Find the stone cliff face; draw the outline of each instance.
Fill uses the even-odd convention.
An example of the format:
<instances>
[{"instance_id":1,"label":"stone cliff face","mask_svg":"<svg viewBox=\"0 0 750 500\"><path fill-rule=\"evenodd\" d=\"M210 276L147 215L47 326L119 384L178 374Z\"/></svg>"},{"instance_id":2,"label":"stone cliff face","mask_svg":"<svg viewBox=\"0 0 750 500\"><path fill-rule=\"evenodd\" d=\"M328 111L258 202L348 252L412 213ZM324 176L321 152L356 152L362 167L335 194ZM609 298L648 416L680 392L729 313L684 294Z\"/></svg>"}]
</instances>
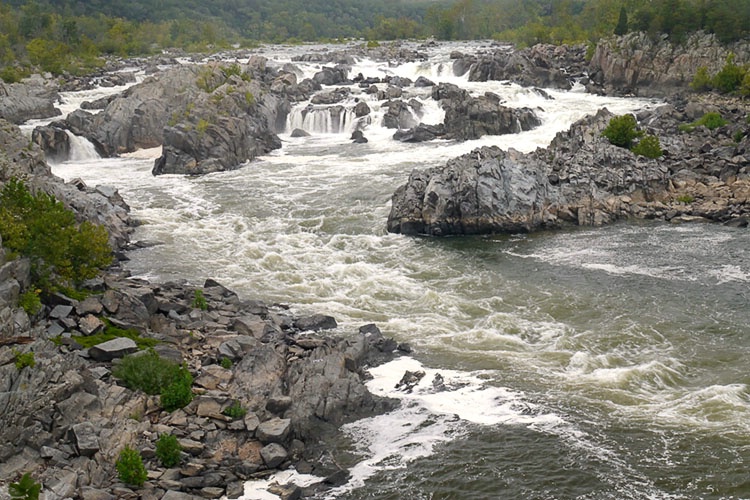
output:
<instances>
[{"instance_id":1,"label":"stone cliff face","mask_svg":"<svg viewBox=\"0 0 750 500\"><path fill-rule=\"evenodd\" d=\"M721 45L715 36L702 33L693 34L682 44L674 44L664 37L656 40L644 33L631 33L621 37L614 37L600 41L590 62L588 69L592 85L591 90L598 90L607 94L663 97L687 89L700 66L706 66L711 74L718 72L724 64L727 56L730 52L736 54L736 63L741 65L750 62L750 42L741 42L728 47Z\"/></svg>"}]
</instances>

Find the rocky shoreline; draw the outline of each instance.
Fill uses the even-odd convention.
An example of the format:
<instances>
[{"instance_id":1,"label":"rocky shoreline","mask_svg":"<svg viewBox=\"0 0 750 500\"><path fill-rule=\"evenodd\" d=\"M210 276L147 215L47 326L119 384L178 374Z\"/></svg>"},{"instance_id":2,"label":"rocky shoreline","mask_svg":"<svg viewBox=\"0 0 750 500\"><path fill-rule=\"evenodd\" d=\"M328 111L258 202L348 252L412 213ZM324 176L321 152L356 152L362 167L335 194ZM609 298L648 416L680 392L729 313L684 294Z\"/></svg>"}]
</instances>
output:
<instances>
[{"instance_id":1,"label":"rocky shoreline","mask_svg":"<svg viewBox=\"0 0 750 500\"><path fill-rule=\"evenodd\" d=\"M366 390L367 368L410 349L384 337L375 325L363 325L358 332L341 331L332 317L321 315L297 317L285 306L243 299L210 278L201 287L182 282L157 284L131 278L116 263L103 276L85 283L90 295L81 301L56 293L42 310L30 316L19 305L19 295L30 287L29 263L24 259L9 259L3 250L0 261L0 315L2 322L0 357L0 477L9 482L28 472L43 485L46 498L106 499L111 498L235 498L243 493L243 482L291 467L322 477L320 483L308 488L306 494L346 482L347 475L325 453L325 442L344 423L391 409L394 402L373 396ZM17 127L2 121L2 182L14 177L24 179L31 188L56 194L82 220L92 220L107 225L114 248L126 248L132 223L127 206L114 188L103 186L89 188L79 179L66 184L51 174L39 147L29 144ZM86 349L78 342L111 329L128 330L155 344L153 350L161 357L185 365L194 378L192 403L171 413L162 410L158 397L125 388L112 374L113 365L139 348L131 338L120 337ZM134 489L118 482L114 463L125 446L138 450L144 458L149 477L142 488ZM157 438L163 435L175 435L184 450L178 467L161 467L153 452ZM298 498L303 490L293 485L281 485L277 492L283 498ZM16 367L18 356L33 352L34 366ZM245 415L226 416L227 407L239 404Z\"/></svg>"}]
</instances>

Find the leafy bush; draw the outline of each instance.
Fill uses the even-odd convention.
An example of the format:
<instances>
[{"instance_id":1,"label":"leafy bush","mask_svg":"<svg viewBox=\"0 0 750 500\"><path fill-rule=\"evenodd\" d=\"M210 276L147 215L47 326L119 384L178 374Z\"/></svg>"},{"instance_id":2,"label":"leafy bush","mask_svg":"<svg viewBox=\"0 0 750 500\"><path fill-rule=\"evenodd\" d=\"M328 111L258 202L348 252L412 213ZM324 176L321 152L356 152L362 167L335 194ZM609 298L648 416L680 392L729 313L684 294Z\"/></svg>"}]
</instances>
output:
<instances>
[{"instance_id":1,"label":"leafy bush","mask_svg":"<svg viewBox=\"0 0 750 500\"><path fill-rule=\"evenodd\" d=\"M181 454L182 448L175 435L169 434L162 434L159 438L156 444L156 456L164 467L173 467L179 464L181 460Z\"/></svg>"},{"instance_id":2,"label":"leafy bush","mask_svg":"<svg viewBox=\"0 0 750 500\"><path fill-rule=\"evenodd\" d=\"M178 370L176 378L167 386L162 390L160 399L162 407L166 410L170 412L186 406L192 401L193 397L191 386L194 379L185 366L180 366Z\"/></svg>"},{"instance_id":3,"label":"leafy bush","mask_svg":"<svg viewBox=\"0 0 750 500\"><path fill-rule=\"evenodd\" d=\"M625 115L617 116L612 118L607 126L602 133L613 145L626 148L630 148L634 140L644 134L636 129L636 120L634 116L630 114Z\"/></svg>"},{"instance_id":4,"label":"leafy bush","mask_svg":"<svg viewBox=\"0 0 750 500\"><path fill-rule=\"evenodd\" d=\"M19 306L30 316L36 315L42 308L42 303L39 296L42 291L39 289L33 288L23 293L19 298Z\"/></svg>"},{"instance_id":5,"label":"leafy bush","mask_svg":"<svg viewBox=\"0 0 750 500\"><path fill-rule=\"evenodd\" d=\"M697 71L690 85L693 90L698 92L702 91L706 91L711 89L713 85L712 78L708 71L708 68L705 66L700 66Z\"/></svg>"},{"instance_id":6,"label":"leafy bush","mask_svg":"<svg viewBox=\"0 0 750 500\"><path fill-rule=\"evenodd\" d=\"M230 369L233 365L233 361L229 358L223 357L220 362L220 366L225 369Z\"/></svg>"},{"instance_id":7,"label":"leafy bush","mask_svg":"<svg viewBox=\"0 0 750 500\"><path fill-rule=\"evenodd\" d=\"M697 127L704 126L710 130L713 130L727 124L729 122L722 118L720 114L716 112L710 112L705 114L699 119L689 124L684 124L679 126L680 131L691 132Z\"/></svg>"},{"instance_id":8,"label":"leafy bush","mask_svg":"<svg viewBox=\"0 0 750 500\"><path fill-rule=\"evenodd\" d=\"M712 82L713 87L724 93L728 93L733 92L739 89L747 72L745 68L738 66L734 63L734 54L730 53L723 68L713 77Z\"/></svg>"},{"instance_id":9,"label":"leafy bush","mask_svg":"<svg viewBox=\"0 0 750 500\"><path fill-rule=\"evenodd\" d=\"M113 368L112 374L132 390L140 390L151 395L158 395L181 376L182 367L175 362L162 358L154 350L124 357L118 365Z\"/></svg>"},{"instance_id":10,"label":"leafy bush","mask_svg":"<svg viewBox=\"0 0 750 500\"><path fill-rule=\"evenodd\" d=\"M235 420L242 418L246 415L247 411L246 409L242 407L238 401L234 401L233 403L222 411L222 415L223 414Z\"/></svg>"},{"instance_id":11,"label":"leafy bush","mask_svg":"<svg viewBox=\"0 0 750 500\"><path fill-rule=\"evenodd\" d=\"M663 153L659 139L654 135L647 135L640 140L637 144L632 147L632 151L636 154L650 158L659 158Z\"/></svg>"},{"instance_id":12,"label":"leafy bush","mask_svg":"<svg viewBox=\"0 0 750 500\"><path fill-rule=\"evenodd\" d=\"M34 368L35 364L35 355L33 351L30 351L26 353L22 353L16 350L13 351L15 358L15 366L19 371L26 367Z\"/></svg>"},{"instance_id":13,"label":"leafy bush","mask_svg":"<svg viewBox=\"0 0 750 500\"><path fill-rule=\"evenodd\" d=\"M139 487L142 486L148 477L140 453L127 446L121 452L116 464L119 479L126 484Z\"/></svg>"},{"instance_id":14,"label":"leafy bush","mask_svg":"<svg viewBox=\"0 0 750 500\"><path fill-rule=\"evenodd\" d=\"M192 307L197 309L204 310L208 310L208 304L204 294L202 290L198 289L194 290L194 295L192 303Z\"/></svg>"},{"instance_id":15,"label":"leafy bush","mask_svg":"<svg viewBox=\"0 0 750 500\"><path fill-rule=\"evenodd\" d=\"M684 194L679 196L675 199L680 203L689 204L694 202L696 200L695 199L692 195L688 194Z\"/></svg>"},{"instance_id":16,"label":"leafy bush","mask_svg":"<svg viewBox=\"0 0 750 500\"><path fill-rule=\"evenodd\" d=\"M34 481L29 473L25 473L17 483L11 483L9 486L8 491L12 500L38 500L41 489L41 484Z\"/></svg>"},{"instance_id":17,"label":"leafy bush","mask_svg":"<svg viewBox=\"0 0 750 500\"><path fill-rule=\"evenodd\" d=\"M13 179L7 183L0 192L0 236L5 247L16 254L28 257L31 262L32 280L43 293L51 293L64 286L77 285L84 280L95 277L99 271L111 263L112 255L106 230L89 222L77 223L73 212L65 208L63 204L50 195L44 194L33 195L21 181Z\"/></svg>"}]
</instances>

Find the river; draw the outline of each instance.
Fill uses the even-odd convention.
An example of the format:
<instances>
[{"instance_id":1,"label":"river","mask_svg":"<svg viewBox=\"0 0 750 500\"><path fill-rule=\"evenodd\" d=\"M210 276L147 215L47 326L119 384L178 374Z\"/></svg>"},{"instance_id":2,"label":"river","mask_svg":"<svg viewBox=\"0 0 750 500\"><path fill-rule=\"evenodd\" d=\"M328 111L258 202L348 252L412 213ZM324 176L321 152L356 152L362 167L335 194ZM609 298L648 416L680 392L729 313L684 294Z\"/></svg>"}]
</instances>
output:
<instances>
[{"instance_id":1,"label":"river","mask_svg":"<svg viewBox=\"0 0 750 500\"><path fill-rule=\"evenodd\" d=\"M646 100L597 97L581 91L545 90L550 96L503 82L472 83L451 74L448 54L458 46L443 45L430 49L429 61L397 66L360 60L351 73L377 77L387 73L455 83L474 92L495 91L510 106L534 107L544 123L534 131L461 143L402 144L391 139L393 131L379 127L380 104L361 93L373 110L373 123L365 129L368 144L350 144L351 115L342 123L302 120L303 102L290 117L282 148L237 170L200 177L151 176L155 150L108 160L87 153L52 168L58 176L117 186L141 222L133 238L160 244L130 252L127 267L134 275L156 280L186 279L197 284L211 276L246 297L289 304L297 312L332 314L339 321L339 332L349 334L365 323L375 322L385 334L412 346L413 354L372 370L371 391L403 399L401 410L350 424L334 456L353 473L350 481L327 496L348 499L750 499L750 400L747 361L750 350L750 237L747 230L711 225L674 225L657 222L623 222L605 227L486 237L431 239L388 234L385 230L391 195L413 169L431 167L485 144L527 151L543 146L575 120L604 106L619 114L659 104ZM393 389L406 370L423 370L427 374L411 394ZM425 90L409 89L425 106L425 122L439 122L442 114ZM273 64L285 63L300 47L266 47ZM305 126L312 136L292 139L291 128ZM446 390L436 391L432 382L439 373ZM299 65L307 77L318 69L309 63ZM261 498L250 484L246 498Z\"/></svg>"}]
</instances>

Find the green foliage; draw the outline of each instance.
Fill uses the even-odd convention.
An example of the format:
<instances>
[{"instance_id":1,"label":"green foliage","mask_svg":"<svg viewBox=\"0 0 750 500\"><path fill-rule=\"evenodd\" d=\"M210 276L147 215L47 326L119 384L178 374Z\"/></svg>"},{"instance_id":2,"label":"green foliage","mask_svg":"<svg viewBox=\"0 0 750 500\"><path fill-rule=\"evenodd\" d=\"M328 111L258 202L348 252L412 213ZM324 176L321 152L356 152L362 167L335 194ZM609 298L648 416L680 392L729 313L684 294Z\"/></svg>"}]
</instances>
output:
<instances>
[{"instance_id":1,"label":"green foliage","mask_svg":"<svg viewBox=\"0 0 750 500\"><path fill-rule=\"evenodd\" d=\"M222 411L222 415L223 414L235 420L242 418L247 414L247 410L241 406L241 405L238 401L234 401L233 403Z\"/></svg>"},{"instance_id":2,"label":"green foliage","mask_svg":"<svg viewBox=\"0 0 750 500\"><path fill-rule=\"evenodd\" d=\"M650 158L659 158L663 153L659 139L654 135L647 135L630 149L636 154Z\"/></svg>"},{"instance_id":3,"label":"green foliage","mask_svg":"<svg viewBox=\"0 0 750 500\"><path fill-rule=\"evenodd\" d=\"M682 194L676 198L676 201L680 203L687 204L694 203L695 199L692 195L686 194Z\"/></svg>"},{"instance_id":4,"label":"green foliage","mask_svg":"<svg viewBox=\"0 0 750 500\"><path fill-rule=\"evenodd\" d=\"M380 47L382 45L376 40L368 40L366 46L366 48L371 49Z\"/></svg>"},{"instance_id":5,"label":"green foliage","mask_svg":"<svg viewBox=\"0 0 750 500\"><path fill-rule=\"evenodd\" d=\"M155 339L141 337L139 331L135 329L124 329L112 325L110 321L104 318L105 327L101 332L93 335L76 337L76 342L86 349L104 342L120 337L124 337L129 338L135 342L140 350L151 348L157 345L159 341Z\"/></svg>"},{"instance_id":6,"label":"green foliage","mask_svg":"<svg viewBox=\"0 0 750 500\"><path fill-rule=\"evenodd\" d=\"M630 149L635 139L643 135L643 133L637 130L637 125L635 117L629 113L625 115L617 116L612 118L607 126L602 133L613 145Z\"/></svg>"},{"instance_id":7,"label":"green foliage","mask_svg":"<svg viewBox=\"0 0 750 500\"><path fill-rule=\"evenodd\" d=\"M620 10L618 21L613 34L620 36L625 35L628 31L628 21L627 12L625 6L622 6Z\"/></svg>"},{"instance_id":8,"label":"green foliage","mask_svg":"<svg viewBox=\"0 0 750 500\"><path fill-rule=\"evenodd\" d=\"M692 132L696 127L703 126L711 130L727 125L728 122L717 112L710 112L705 114L699 119L689 124L683 124L679 126L679 130L686 132Z\"/></svg>"},{"instance_id":9,"label":"green foliage","mask_svg":"<svg viewBox=\"0 0 750 500\"><path fill-rule=\"evenodd\" d=\"M179 464L181 460L181 454L182 448L177 439L177 437L171 434L162 434L156 443L156 448L155 452L156 456L160 461L163 466L168 468L173 467Z\"/></svg>"},{"instance_id":10,"label":"green foliage","mask_svg":"<svg viewBox=\"0 0 750 500\"><path fill-rule=\"evenodd\" d=\"M708 71L708 68L705 66L700 66L697 71L690 85L693 90L697 92L710 90L713 87L712 78Z\"/></svg>"},{"instance_id":11,"label":"green foliage","mask_svg":"<svg viewBox=\"0 0 750 500\"><path fill-rule=\"evenodd\" d=\"M141 487L148 478L140 453L127 446L120 452L116 465L118 473L118 477L122 482L132 486Z\"/></svg>"},{"instance_id":12,"label":"green foliage","mask_svg":"<svg viewBox=\"0 0 750 500\"><path fill-rule=\"evenodd\" d=\"M225 369L230 369L233 365L233 361L229 358L224 357L226 358L222 358L220 362L220 366Z\"/></svg>"},{"instance_id":13,"label":"green foliage","mask_svg":"<svg viewBox=\"0 0 750 500\"><path fill-rule=\"evenodd\" d=\"M244 95L246 105L249 107L253 106L255 103L255 98L251 91L246 91Z\"/></svg>"},{"instance_id":14,"label":"green foliage","mask_svg":"<svg viewBox=\"0 0 750 500\"><path fill-rule=\"evenodd\" d=\"M196 125L196 129L197 131L201 136L205 134L208 129L211 123L201 117Z\"/></svg>"},{"instance_id":15,"label":"green foliage","mask_svg":"<svg viewBox=\"0 0 750 500\"><path fill-rule=\"evenodd\" d=\"M204 310L208 310L208 304L202 289L197 289L194 291L194 295L192 303L192 307L197 309Z\"/></svg>"},{"instance_id":16,"label":"green foliage","mask_svg":"<svg viewBox=\"0 0 750 500\"><path fill-rule=\"evenodd\" d=\"M734 142L739 143L746 134L747 133L743 130L738 130L733 134L733 138Z\"/></svg>"},{"instance_id":17,"label":"green foliage","mask_svg":"<svg viewBox=\"0 0 750 500\"><path fill-rule=\"evenodd\" d=\"M35 359L35 355L33 351L30 351L26 353L22 353L16 350L13 351L15 358L15 366L19 371L26 367L32 368L36 365Z\"/></svg>"},{"instance_id":18,"label":"green foliage","mask_svg":"<svg viewBox=\"0 0 750 500\"><path fill-rule=\"evenodd\" d=\"M22 182L14 179L5 184L0 194L0 236L5 247L14 253L30 258L32 279L36 287L44 293L51 293L64 286L76 285L85 280L96 276L99 271L111 263L112 255L106 230L102 227L86 222L78 224L72 211L68 210L52 196L45 194L32 195Z\"/></svg>"},{"instance_id":19,"label":"green foliage","mask_svg":"<svg viewBox=\"0 0 750 500\"><path fill-rule=\"evenodd\" d=\"M713 77L712 82L713 87L724 93L730 93L739 90L744 78L747 73L747 69L739 66L734 63L735 54L730 53L723 68Z\"/></svg>"},{"instance_id":20,"label":"green foliage","mask_svg":"<svg viewBox=\"0 0 750 500\"><path fill-rule=\"evenodd\" d=\"M124 357L119 364L113 367L112 375L124 382L125 386L133 390L140 390L151 395L159 394L172 383L180 378L182 367L175 362L162 358L153 350Z\"/></svg>"},{"instance_id":21,"label":"green foliage","mask_svg":"<svg viewBox=\"0 0 750 500\"><path fill-rule=\"evenodd\" d=\"M41 489L41 484L34 481L29 473L25 473L17 483L9 483L8 491L12 500L38 500Z\"/></svg>"},{"instance_id":22,"label":"green foliage","mask_svg":"<svg viewBox=\"0 0 750 500\"><path fill-rule=\"evenodd\" d=\"M41 289L32 288L23 293L19 298L19 306L30 316L36 315L43 307L40 297Z\"/></svg>"},{"instance_id":23,"label":"green foliage","mask_svg":"<svg viewBox=\"0 0 750 500\"><path fill-rule=\"evenodd\" d=\"M193 396L191 387L193 382L192 376L185 366L180 366L175 379L166 387L162 390L160 399L162 407L167 411L171 412L177 409L182 408L189 404L192 400Z\"/></svg>"}]
</instances>

